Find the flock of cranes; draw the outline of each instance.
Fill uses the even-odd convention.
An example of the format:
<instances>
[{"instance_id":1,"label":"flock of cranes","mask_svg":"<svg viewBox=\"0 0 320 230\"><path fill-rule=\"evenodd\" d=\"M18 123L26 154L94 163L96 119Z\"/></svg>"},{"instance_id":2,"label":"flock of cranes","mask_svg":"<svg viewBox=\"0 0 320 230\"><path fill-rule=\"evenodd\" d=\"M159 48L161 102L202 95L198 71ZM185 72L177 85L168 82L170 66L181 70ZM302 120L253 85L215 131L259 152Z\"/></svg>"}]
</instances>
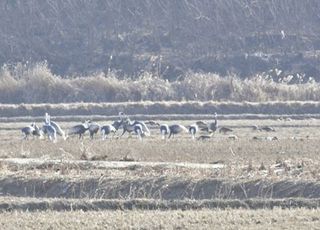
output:
<instances>
[{"instance_id":1,"label":"flock of cranes","mask_svg":"<svg viewBox=\"0 0 320 230\"><path fill-rule=\"evenodd\" d=\"M217 113L214 114L214 121L207 123L202 121L198 121L195 123L188 126L184 126L180 124L174 124L170 125L166 124L162 124L152 121L145 122L136 120L131 120L128 116L121 112L119 114L119 119L110 124L108 124L101 126L97 123L88 120L80 124L74 126L69 129L67 133L54 121L52 121L50 116L47 112L45 115L45 120L43 125L40 129L34 122L30 125L21 129L25 139L28 139L30 136L47 137L50 141L57 142L57 136L61 136L65 140L71 136L77 136L81 139L83 139L86 132L89 132L90 138L94 140L94 136L100 132L103 140L112 135L113 138L119 129L122 128L122 133L117 137L122 137L126 132L130 135L135 134L141 141L144 137L152 135L147 125L155 126L159 128L162 139L166 139L173 138L177 135L183 133L190 134L192 139L203 140L211 138L218 129L219 133L226 134L233 132L232 128L224 127L219 127L218 124ZM253 129L261 131L263 130L269 132L274 130L273 128L268 126L262 127L255 127L254 125ZM236 135L231 135L229 139L237 139ZM207 135L197 135L201 132Z\"/></svg>"}]
</instances>

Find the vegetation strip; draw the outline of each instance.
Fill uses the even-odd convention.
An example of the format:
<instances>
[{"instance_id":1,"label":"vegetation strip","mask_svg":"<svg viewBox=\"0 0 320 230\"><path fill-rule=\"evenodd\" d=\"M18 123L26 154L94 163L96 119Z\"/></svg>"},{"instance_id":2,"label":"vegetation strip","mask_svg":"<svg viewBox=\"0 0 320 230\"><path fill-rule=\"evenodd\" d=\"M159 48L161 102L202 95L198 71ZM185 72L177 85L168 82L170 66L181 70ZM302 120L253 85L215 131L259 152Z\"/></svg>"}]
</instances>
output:
<instances>
[{"instance_id":1,"label":"vegetation strip","mask_svg":"<svg viewBox=\"0 0 320 230\"><path fill-rule=\"evenodd\" d=\"M160 200L143 199L125 200L79 200L57 199L40 200L36 199L28 201L29 200L24 200L20 201L10 197L7 201L2 201L0 204L0 212L15 211L74 211L78 210L87 211L114 210L186 210L209 209L230 209L228 208L237 209L241 208L244 209L272 209L277 207L286 208L308 208L312 209L320 207L320 199L267 199L227 200L203 200L199 201L191 200L172 200L168 201Z\"/></svg>"},{"instance_id":2,"label":"vegetation strip","mask_svg":"<svg viewBox=\"0 0 320 230\"><path fill-rule=\"evenodd\" d=\"M209 169L219 169L224 168L224 165L219 163L215 164L194 163L172 162L138 162L130 161L132 162L120 161L97 161L75 160L46 160L34 158L25 159L21 158L12 158L8 159L0 159L0 164L7 164L12 166L16 166L28 168L37 168L41 169L48 168L55 166L61 167L61 166L87 170L85 169L128 169L136 167L152 167L175 168L180 168Z\"/></svg>"},{"instance_id":3,"label":"vegetation strip","mask_svg":"<svg viewBox=\"0 0 320 230\"><path fill-rule=\"evenodd\" d=\"M18 177L8 176L0 178L0 182L1 186L0 190L1 196L33 197L44 198L95 199L146 199L177 200L190 199L194 200L215 199L227 200L232 199L246 200L247 199L274 199L301 198L316 199L320 198L320 184L316 182L305 181L285 180L276 181L260 179L244 181L234 181L227 179L204 178L198 179L169 176L163 176L133 177L128 178L120 177L113 178L106 175L83 179L70 176L61 177L26 177L20 176Z\"/></svg>"},{"instance_id":4,"label":"vegetation strip","mask_svg":"<svg viewBox=\"0 0 320 230\"><path fill-rule=\"evenodd\" d=\"M268 114L219 114L219 120L267 120L290 119L300 120L307 119L320 119L320 114L288 114L284 115ZM160 120L164 121L183 120L189 121L198 120L212 120L213 114L160 114L154 115L136 114L131 116L132 119L143 120ZM90 115L75 115L73 116L53 116L53 120L61 122L69 122L85 120L89 118L95 121L113 121L118 119L120 117L116 116ZM17 116L19 117L0 117L0 122L4 123L13 122L43 122L43 116L29 116L23 117ZM3 128L0 127L0 129L5 129ZM5 130L10 130L9 128Z\"/></svg>"},{"instance_id":5,"label":"vegetation strip","mask_svg":"<svg viewBox=\"0 0 320 230\"><path fill-rule=\"evenodd\" d=\"M139 102L105 103L77 103L47 104L0 104L0 113L2 118L11 117L15 117L30 116L34 117L38 116L42 116L47 112L54 116L90 116L94 115L107 116L112 116L111 119L118 115L119 111L123 111L130 115L142 114L146 114L155 116L160 115L168 115L173 116L177 114L184 115L184 116L189 115L191 110L193 115L209 115L215 112L219 114L265 114L274 115L293 114L302 115L311 114L309 115L319 114L320 102L314 101L281 101L259 102L228 102L206 101L205 102L193 101L178 102L176 101L143 101Z\"/></svg>"}]
</instances>

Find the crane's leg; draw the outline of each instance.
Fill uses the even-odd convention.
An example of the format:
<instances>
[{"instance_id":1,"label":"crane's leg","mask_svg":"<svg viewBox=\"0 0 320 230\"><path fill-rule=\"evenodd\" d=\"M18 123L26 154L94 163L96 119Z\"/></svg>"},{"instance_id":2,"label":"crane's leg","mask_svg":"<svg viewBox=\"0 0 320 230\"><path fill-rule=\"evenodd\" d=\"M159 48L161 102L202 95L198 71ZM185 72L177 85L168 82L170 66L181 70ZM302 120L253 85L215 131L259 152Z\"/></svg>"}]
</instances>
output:
<instances>
[{"instance_id":1,"label":"crane's leg","mask_svg":"<svg viewBox=\"0 0 320 230\"><path fill-rule=\"evenodd\" d=\"M105 130L104 129L101 131L102 135L102 140L105 140L106 136L105 134Z\"/></svg>"},{"instance_id":2,"label":"crane's leg","mask_svg":"<svg viewBox=\"0 0 320 230\"><path fill-rule=\"evenodd\" d=\"M125 128L120 136L121 137L124 135L127 130Z\"/></svg>"}]
</instances>

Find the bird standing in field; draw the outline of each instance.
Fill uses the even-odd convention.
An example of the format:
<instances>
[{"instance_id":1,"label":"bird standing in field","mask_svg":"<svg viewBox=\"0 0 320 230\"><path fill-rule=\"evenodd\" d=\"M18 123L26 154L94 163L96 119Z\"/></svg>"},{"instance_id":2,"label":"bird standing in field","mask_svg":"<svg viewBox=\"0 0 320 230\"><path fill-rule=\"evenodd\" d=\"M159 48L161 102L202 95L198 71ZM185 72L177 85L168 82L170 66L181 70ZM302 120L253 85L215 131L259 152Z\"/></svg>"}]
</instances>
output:
<instances>
[{"instance_id":1,"label":"bird standing in field","mask_svg":"<svg viewBox=\"0 0 320 230\"><path fill-rule=\"evenodd\" d=\"M197 121L196 124L201 131L207 131L208 133L208 124L202 121Z\"/></svg>"},{"instance_id":2,"label":"bird standing in field","mask_svg":"<svg viewBox=\"0 0 320 230\"><path fill-rule=\"evenodd\" d=\"M47 136L50 141L56 142L56 137L57 133L56 128L52 125L51 124L51 118L49 114L47 112L45 115L45 123L42 128L43 133Z\"/></svg>"},{"instance_id":3,"label":"bird standing in field","mask_svg":"<svg viewBox=\"0 0 320 230\"><path fill-rule=\"evenodd\" d=\"M170 133L169 125L165 124L161 124L160 127L160 132L163 140L164 138L165 140L166 136Z\"/></svg>"},{"instance_id":4,"label":"bird standing in field","mask_svg":"<svg viewBox=\"0 0 320 230\"><path fill-rule=\"evenodd\" d=\"M115 121L111 124L108 124L101 127L100 132L101 130L102 139L105 140L108 135L112 133L113 133L113 135L115 134L118 129L122 126L122 120L117 120L119 121Z\"/></svg>"},{"instance_id":5,"label":"bird standing in field","mask_svg":"<svg viewBox=\"0 0 320 230\"><path fill-rule=\"evenodd\" d=\"M42 129L43 133L47 135L48 139L51 141L56 142L56 135L57 133L55 128L51 125L49 124L51 123L47 123L43 125Z\"/></svg>"},{"instance_id":6,"label":"bird standing in field","mask_svg":"<svg viewBox=\"0 0 320 230\"><path fill-rule=\"evenodd\" d=\"M42 136L41 130L35 123L34 121L32 124L28 126L21 129L21 131L24 135L23 139L27 140L30 135L35 136L33 137L38 136Z\"/></svg>"},{"instance_id":7,"label":"bird standing in field","mask_svg":"<svg viewBox=\"0 0 320 230\"><path fill-rule=\"evenodd\" d=\"M220 133L226 134L232 132L234 131L230 128L225 127L221 127L219 130L219 134Z\"/></svg>"},{"instance_id":8,"label":"bird standing in field","mask_svg":"<svg viewBox=\"0 0 320 230\"><path fill-rule=\"evenodd\" d=\"M188 133L189 131L185 126L178 124L173 124L175 125L170 125L169 128L169 132L170 130L168 138L170 138L172 135L173 139L175 135L183 132Z\"/></svg>"},{"instance_id":9,"label":"bird standing in field","mask_svg":"<svg viewBox=\"0 0 320 230\"><path fill-rule=\"evenodd\" d=\"M79 139L83 139L85 133L89 128L89 121L85 121L84 123L77 125L74 126L69 129L68 135L79 135Z\"/></svg>"},{"instance_id":10,"label":"bird standing in field","mask_svg":"<svg viewBox=\"0 0 320 230\"><path fill-rule=\"evenodd\" d=\"M67 137L66 137L65 133L59 125L55 122L51 120L50 119L50 124L56 129L56 133L60 136L62 136L62 137L65 141Z\"/></svg>"},{"instance_id":11,"label":"bird standing in field","mask_svg":"<svg viewBox=\"0 0 320 230\"><path fill-rule=\"evenodd\" d=\"M89 124L88 131L89 129L90 138L93 139L95 134L97 134L100 129L100 125L98 123L94 123L90 121Z\"/></svg>"},{"instance_id":12,"label":"bird standing in field","mask_svg":"<svg viewBox=\"0 0 320 230\"><path fill-rule=\"evenodd\" d=\"M144 122L140 121L132 121L128 118L127 118L123 121L122 125L123 129L122 135L121 133L120 137L124 135L127 131L130 135L133 131L136 135L137 134L136 131L138 131L140 133L139 129L141 129L141 136L143 133L143 136L150 136L150 134L151 134L149 129Z\"/></svg>"},{"instance_id":13,"label":"bird standing in field","mask_svg":"<svg viewBox=\"0 0 320 230\"><path fill-rule=\"evenodd\" d=\"M197 138L197 140L202 141L204 141L210 139L212 137L213 133L208 134L210 135L202 135Z\"/></svg>"},{"instance_id":14,"label":"bird standing in field","mask_svg":"<svg viewBox=\"0 0 320 230\"><path fill-rule=\"evenodd\" d=\"M102 136L102 140L105 140L107 136L111 134L112 133L114 134L117 130L115 128L112 124L108 124L103 126L100 128L100 130Z\"/></svg>"},{"instance_id":15,"label":"bird standing in field","mask_svg":"<svg viewBox=\"0 0 320 230\"><path fill-rule=\"evenodd\" d=\"M267 126L262 126L260 129L260 130L268 132L275 132L275 129L273 127Z\"/></svg>"},{"instance_id":16,"label":"bird standing in field","mask_svg":"<svg viewBox=\"0 0 320 230\"><path fill-rule=\"evenodd\" d=\"M137 124L135 125L134 126L134 132L138 137L141 141L142 139L145 135L143 130L143 126L141 124Z\"/></svg>"},{"instance_id":17,"label":"bird standing in field","mask_svg":"<svg viewBox=\"0 0 320 230\"><path fill-rule=\"evenodd\" d=\"M188 129L188 130L192 137L192 139L195 139L195 136L198 131L199 128L197 124L193 124L189 126Z\"/></svg>"},{"instance_id":18,"label":"bird standing in field","mask_svg":"<svg viewBox=\"0 0 320 230\"><path fill-rule=\"evenodd\" d=\"M208 127L208 131L211 132L215 132L218 128L217 113L215 113L214 116L214 122L209 123Z\"/></svg>"}]
</instances>

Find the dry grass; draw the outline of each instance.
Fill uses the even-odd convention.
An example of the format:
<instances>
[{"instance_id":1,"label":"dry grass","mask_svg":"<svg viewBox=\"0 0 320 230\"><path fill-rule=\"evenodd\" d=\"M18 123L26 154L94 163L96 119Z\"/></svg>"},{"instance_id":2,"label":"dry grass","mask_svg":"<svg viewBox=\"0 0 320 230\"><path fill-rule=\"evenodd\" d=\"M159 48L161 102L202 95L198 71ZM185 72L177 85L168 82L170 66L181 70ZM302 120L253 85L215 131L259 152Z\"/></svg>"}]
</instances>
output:
<instances>
[{"instance_id":1,"label":"dry grass","mask_svg":"<svg viewBox=\"0 0 320 230\"><path fill-rule=\"evenodd\" d=\"M34 213L26 212L0 213L0 225L2 229L64 229L210 229L213 227L219 229L314 229L318 229L320 222L320 210L299 209L289 210L275 209L273 210L260 210L256 211L248 210L218 210L184 211L110 211L88 212L79 211L69 212L38 212Z\"/></svg>"},{"instance_id":2,"label":"dry grass","mask_svg":"<svg viewBox=\"0 0 320 230\"><path fill-rule=\"evenodd\" d=\"M224 77L214 74L190 74L180 81L168 82L167 80L156 77L149 73L144 73L136 79L120 79L117 75L110 73L107 75L100 73L85 77L65 78L52 74L46 63L40 63L31 67L29 66L19 65L14 68L2 67L0 74L0 103L45 103L86 102L101 102L150 101L181 101L185 100L204 101L212 100L219 101L254 101L258 102L275 101L318 101L320 98L320 84L312 81L302 84L290 84L285 81L275 82L267 75L259 75L250 79L242 80L235 76Z\"/></svg>"},{"instance_id":3,"label":"dry grass","mask_svg":"<svg viewBox=\"0 0 320 230\"><path fill-rule=\"evenodd\" d=\"M64 196L73 197L153 198L158 199L174 197L179 198L204 198L209 199L213 197L224 198L240 198L260 196L275 197L299 196L305 186L309 186L308 193L305 189L303 193L305 197L317 197L318 188L320 157L318 153L318 120L312 120L264 120L260 125L272 125L277 131L270 133L252 131L248 126L253 121L245 120L221 120L220 125L234 127L234 134L238 136L238 140L230 140L227 135L217 133L207 141L193 141L188 134L178 136L174 139L165 141L161 139L157 129L152 129L152 136L145 139L141 142L135 137L106 140L102 141L99 136L95 140L91 140L87 137L81 142L76 136L65 141L59 139L57 143L52 143L46 140L22 140L18 129L5 130L1 132L0 138L2 145L0 152L1 158L26 158L25 163L12 163L2 159L0 174L3 179L3 187L11 188L12 184L21 185L26 190L11 192L16 194L33 196L35 189L41 191L42 181L47 181L48 188L52 188L51 193L34 193L37 195L54 197L59 192L53 188L66 188ZM213 167L183 167L161 162L205 163ZM104 161L124 161L137 161L121 167L103 164ZM264 140L253 140L254 135L260 138L276 136L280 139L276 141ZM60 123L64 129L75 123ZM180 122L186 125L192 121L171 121L171 123ZM23 123L10 124L17 128ZM39 163L32 163L33 158L38 159ZM215 165L223 165L223 168L214 168ZM236 192L232 194L228 188L232 188ZM281 189L285 189L286 193L281 194ZM6 180L13 177L15 180ZM274 185L279 187L273 190ZM251 190L252 194L245 192ZM209 186L215 186L214 190ZM78 161L85 159L89 161ZM71 191L76 191L76 195Z\"/></svg>"},{"instance_id":4,"label":"dry grass","mask_svg":"<svg viewBox=\"0 0 320 230\"><path fill-rule=\"evenodd\" d=\"M207 229L213 226L223 229L287 228L291 229L316 228L319 224L319 209L311 210L298 207L319 208L319 174L320 157L318 153L318 120L303 120L220 120L220 126L233 127L237 140L230 140L227 135L217 133L207 141L192 141L189 135L185 134L168 141L162 141L157 129L152 129L152 135L141 142L135 137L115 139L102 141L101 139L89 140L88 135L82 142L75 137L64 141L60 138L57 143L37 139L26 141L22 140L19 129L28 123L1 123L0 141L1 145L0 154L0 172L1 193L0 206L1 210L25 210L21 211L5 212L0 214L0 227L6 229L14 228L35 229L51 228L68 229L112 228L121 229L178 229ZM248 127L256 122L260 125L271 125L277 130L273 133L255 132ZM251 140L255 136L262 138L269 136L278 136L279 141ZM112 161L127 160L132 159L139 162L120 162L118 166L112 165ZM65 130L77 122L60 122ZM208 167L190 167L192 163L206 163ZM85 212L79 211L62 212L62 210L72 210L71 206L76 210L97 210ZM195 121L169 121L169 123L178 122L187 125ZM172 162L186 162L185 166L172 165ZM29 213L27 209L35 211L42 210L46 211ZM239 207L258 210L238 210ZM274 207L291 208L300 208L283 210ZM14 157L26 162L10 159ZM111 209L122 211L100 211ZM84 156L88 161L80 161ZM51 196L52 201L44 201ZM188 211L173 210L182 208ZM200 209L195 212L189 209ZM214 167L220 164L224 167ZM149 211L137 210L141 208ZM32 163L33 157L36 161Z\"/></svg>"}]
</instances>

